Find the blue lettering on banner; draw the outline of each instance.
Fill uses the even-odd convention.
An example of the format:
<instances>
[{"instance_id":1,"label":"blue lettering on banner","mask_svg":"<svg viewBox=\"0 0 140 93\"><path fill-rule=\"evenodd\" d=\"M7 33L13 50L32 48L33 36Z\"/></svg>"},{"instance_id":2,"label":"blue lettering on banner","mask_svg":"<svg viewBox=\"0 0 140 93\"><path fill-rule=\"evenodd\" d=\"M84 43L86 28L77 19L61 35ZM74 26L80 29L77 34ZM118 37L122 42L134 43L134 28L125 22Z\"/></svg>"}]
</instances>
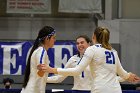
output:
<instances>
[{"instance_id":1,"label":"blue lettering on banner","mask_svg":"<svg viewBox=\"0 0 140 93\"><path fill-rule=\"evenodd\" d=\"M19 75L23 74L26 64L26 59L28 52L32 45L32 43L30 42L0 42L0 74L9 75Z\"/></svg>"},{"instance_id":2,"label":"blue lettering on banner","mask_svg":"<svg viewBox=\"0 0 140 93\"><path fill-rule=\"evenodd\" d=\"M0 75L23 75L23 74L25 70L27 57L29 54L31 48L33 44L33 42L29 41L27 42L0 42ZM54 47L49 49L48 52L48 54L50 62L50 66L55 67L61 67L63 68L70 57L74 55L75 53L76 55L76 46L74 42L72 41L57 41L54 46Z\"/></svg>"}]
</instances>

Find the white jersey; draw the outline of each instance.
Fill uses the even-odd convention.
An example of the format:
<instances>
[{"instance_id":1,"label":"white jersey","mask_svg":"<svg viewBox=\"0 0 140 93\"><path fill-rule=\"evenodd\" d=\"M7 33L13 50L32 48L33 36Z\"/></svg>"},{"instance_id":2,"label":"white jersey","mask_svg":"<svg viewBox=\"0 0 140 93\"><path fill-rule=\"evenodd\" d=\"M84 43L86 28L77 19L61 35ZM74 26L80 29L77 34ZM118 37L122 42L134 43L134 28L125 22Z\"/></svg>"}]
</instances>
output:
<instances>
[{"instance_id":1,"label":"white jersey","mask_svg":"<svg viewBox=\"0 0 140 93\"><path fill-rule=\"evenodd\" d=\"M86 69L79 75L74 76L74 85L72 89L73 90L91 90L91 81L92 77L91 79L91 73L89 67L90 66L86 67ZM77 55L75 55L71 57L68 61L65 66L65 68L72 68L77 67L75 66L79 64L77 63L79 62L81 58ZM59 83L63 81L67 76L57 75L56 76L48 77L47 82L48 83Z\"/></svg>"},{"instance_id":2,"label":"white jersey","mask_svg":"<svg viewBox=\"0 0 140 93\"><path fill-rule=\"evenodd\" d=\"M48 64L49 60L48 61L48 56L46 50L42 47L40 47L36 49L33 53L31 57L30 66L30 73L29 80L25 89L23 87L21 93L45 93L46 83L48 75L48 73L45 73L43 77L38 76L37 71L38 73L37 66L37 65L41 63L46 64Z\"/></svg>"},{"instance_id":3,"label":"white jersey","mask_svg":"<svg viewBox=\"0 0 140 93\"><path fill-rule=\"evenodd\" d=\"M122 67L119 60L117 52L113 49L112 50L108 50L102 47L101 44L97 44L92 46L91 46L87 48L83 57L80 63L75 67L77 68L71 68L65 69L59 68L57 69L58 73L58 74L65 75L70 75L68 76L76 75L80 73L81 73L89 64L92 75L93 78L91 82L92 82L92 87L91 92L94 93L122 93L119 81L118 80L117 74L125 79L127 79L129 77L129 73L126 72Z\"/></svg>"}]
</instances>

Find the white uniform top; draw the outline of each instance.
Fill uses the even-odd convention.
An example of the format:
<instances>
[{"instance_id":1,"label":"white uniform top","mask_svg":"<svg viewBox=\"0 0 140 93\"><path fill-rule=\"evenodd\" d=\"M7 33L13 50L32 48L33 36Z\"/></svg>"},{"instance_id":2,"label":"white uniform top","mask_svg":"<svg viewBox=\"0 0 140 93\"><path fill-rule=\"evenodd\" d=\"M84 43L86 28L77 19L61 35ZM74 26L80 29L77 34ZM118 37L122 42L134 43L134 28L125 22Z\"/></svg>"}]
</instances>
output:
<instances>
[{"instance_id":1,"label":"white uniform top","mask_svg":"<svg viewBox=\"0 0 140 93\"><path fill-rule=\"evenodd\" d=\"M72 89L73 90L91 90L91 78L92 80L91 73L89 67L89 65L82 73L82 74L74 76L74 85ZM77 67L75 66L79 64L77 63L79 62L81 58L77 55L75 55L71 57L68 61L65 66L65 68L72 68ZM54 76L48 77L47 82L48 83L59 83L63 81L67 76L59 75Z\"/></svg>"},{"instance_id":2,"label":"white uniform top","mask_svg":"<svg viewBox=\"0 0 140 93\"><path fill-rule=\"evenodd\" d=\"M29 80L25 89L23 87L21 93L45 93L46 83L48 75L48 73L45 73L43 77L38 76L37 71L38 73L37 66L37 65L41 63L46 64L48 64L49 60L48 61L48 56L46 50L42 47L38 47L33 53L31 57L30 66L30 73Z\"/></svg>"},{"instance_id":3,"label":"white uniform top","mask_svg":"<svg viewBox=\"0 0 140 93\"><path fill-rule=\"evenodd\" d=\"M127 79L129 77L129 73L125 71L122 67L120 63L120 61L118 57L117 51L113 50L115 49L110 50L104 49L106 48L101 47L101 44L98 44L91 46L87 48L83 57L79 65L76 66L76 68L69 68L65 69L59 68L57 69L58 73L59 74L64 75L68 75L70 76L80 74L89 64L92 75L92 77L95 79L92 79L92 85L91 92L94 93L122 93L119 81L118 80L117 74L125 79Z\"/></svg>"}]
</instances>

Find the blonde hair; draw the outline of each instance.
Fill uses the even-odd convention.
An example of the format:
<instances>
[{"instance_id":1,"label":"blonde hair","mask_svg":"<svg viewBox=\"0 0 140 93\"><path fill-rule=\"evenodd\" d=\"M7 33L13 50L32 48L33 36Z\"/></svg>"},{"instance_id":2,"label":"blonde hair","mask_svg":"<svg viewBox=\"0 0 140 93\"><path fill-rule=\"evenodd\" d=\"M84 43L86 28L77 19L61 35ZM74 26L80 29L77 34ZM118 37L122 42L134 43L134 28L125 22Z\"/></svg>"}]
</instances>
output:
<instances>
[{"instance_id":1,"label":"blonde hair","mask_svg":"<svg viewBox=\"0 0 140 93\"><path fill-rule=\"evenodd\" d=\"M94 34L96 37L97 42L103 45L101 46L105 48L107 49L110 50L112 49L111 43L110 45L109 41L110 37L110 33L108 29L104 27L97 27L94 32Z\"/></svg>"}]
</instances>

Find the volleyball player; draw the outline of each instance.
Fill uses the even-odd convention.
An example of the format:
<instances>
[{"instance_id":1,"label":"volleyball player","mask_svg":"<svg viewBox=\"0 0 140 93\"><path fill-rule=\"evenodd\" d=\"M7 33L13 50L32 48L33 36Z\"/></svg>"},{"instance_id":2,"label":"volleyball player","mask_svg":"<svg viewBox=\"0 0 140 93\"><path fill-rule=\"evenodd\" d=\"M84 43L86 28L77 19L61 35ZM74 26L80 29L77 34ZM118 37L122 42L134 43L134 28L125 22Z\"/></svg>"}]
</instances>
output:
<instances>
[{"instance_id":1,"label":"volleyball player","mask_svg":"<svg viewBox=\"0 0 140 93\"><path fill-rule=\"evenodd\" d=\"M94 44L94 45L87 48L79 64L74 68L68 68L64 69L60 68L52 68L47 65L43 64L42 65L38 65L38 69L42 71L46 71L50 73L53 73L68 76L74 76L80 74L89 64L92 77L92 84L91 93L122 93L121 87L117 77L117 74L123 78L125 80L132 82L139 82L140 80L140 78L136 75L132 73L127 73L129 72L125 71L121 65L117 52L115 49L113 49L109 42L110 34L109 30L107 28L103 27L97 27L94 32L92 40Z\"/></svg>"},{"instance_id":2,"label":"volleyball player","mask_svg":"<svg viewBox=\"0 0 140 93\"><path fill-rule=\"evenodd\" d=\"M89 67L90 66L86 67L86 69L84 69L84 71L79 75L74 76L74 84L72 89L72 93L90 93L91 87L91 75ZM76 45L78 52L77 54L71 57L68 61L65 66L65 68L72 68L76 67L77 64L78 66L78 63L83 55L87 47L88 48L90 46L91 42L90 38L88 36L84 35L81 35L77 37L76 40ZM67 79L67 76L60 75L57 75L49 77L48 76L47 83L58 83L62 82L66 77Z\"/></svg>"},{"instance_id":3,"label":"volleyball player","mask_svg":"<svg viewBox=\"0 0 140 93\"><path fill-rule=\"evenodd\" d=\"M48 78L48 73L46 73L42 71L38 71L37 69L37 65L41 63L44 64L48 64L49 58L48 60L47 50L52 47L53 47L55 40L55 31L52 27L48 26L43 27L40 31L39 30L38 36L35 41L29 55L26 68L25 74L23 87L21 93L45 93L46 84L47 76Z\"/></svg>"}]
</instances>

